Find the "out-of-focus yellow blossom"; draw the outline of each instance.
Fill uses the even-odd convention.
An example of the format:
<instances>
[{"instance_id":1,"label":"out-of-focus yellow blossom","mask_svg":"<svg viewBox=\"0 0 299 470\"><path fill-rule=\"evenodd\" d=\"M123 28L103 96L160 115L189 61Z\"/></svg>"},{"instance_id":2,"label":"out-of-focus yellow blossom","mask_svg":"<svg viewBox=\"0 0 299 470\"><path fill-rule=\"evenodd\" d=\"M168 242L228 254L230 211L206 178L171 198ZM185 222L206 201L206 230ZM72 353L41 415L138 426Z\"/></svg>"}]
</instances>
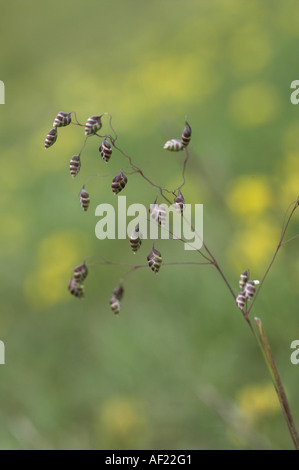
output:
<instances>
[{"instance_id":1,"label":"out-of-focus yellow blossom","mask_svg":"<svg viewBox=\"0 0 299 470\"><path fill-rule=\"evenodd\" d=\"M245 226L243 230L236 234L228 248L227 253L229 261L238 273L243 272L246 268L255 269L265 268L268 262L270 262L271 256L274 252L278 242L280 233L280 227L267 219L263 219L255 222L255 223Z\"/></svg>"},{"instance_id":2,"label":"out-of-focus yellow blossom","mask_svg":"<svg viewBox=\"0 0 299 470\"><path fill-rule=\"evenodd\" d=\"M289 0L286 2L280 2L279 7L279 15L275 15L275 19L279 28L284 31L289 35L299 36L299 17L297 13L298 4L297 0Z\"/></svg>"},{"instance_id":3,"label":"out-of-focus yellow blossom","mask_svg":"<svg viewBox=\"0 0 299 470\"><path fill-rule=\"evenodd\" d=\"M130 71L122 77L122 83L111 81L107 85L107 93L113 94L115 89L124 90L119 95L119 99L117 105L120 115L124 114L126 118L122 124L122 129L131 130L133 125L140 125L140 119L155 119L155 113L160 111L163 106L167 109L171 103L173 109L181 110L183 105L185 106L188 101L199 104L216 91L219 83L219 78L213 67L207 58L190 56L186 54L183 56L175 56L173 54L167 57L150 57L146 58Z\"/></svg>"},{"instance_id":4,"label":"out-of-focus yellow blossom","mask_svg":"<svg viewBox=\"0 0 299 470\"><path fill-rule=\"evenodd\" d=\"M290 153L280 161L278 166L277 173L278 178L280 187L279 198L278 204L285 210L291 202L296 200L299 195L299 144L297 153Z\"/></svg>"},{"instance_id":5,"label":"out-of-focus yellow blossom","mask_svg":"<svg viewBox=\"0 0 299 470\"><path fill-rule=\"evenodd\" d=\"M254 127L262 125L269 122L275 118L279 109L279 98L276 89L270 84L260 82L256 83L247 84L233 93L230 99L229 107L230 115L237 124L244 127Z\"/></svg>"},{"instance_id":6,"label":"out-of-focus yellow blossom","mask_svg":"<svg viewBox=\"0 0 299 470\"><path fill-rule=\"evenodd\" d=\"M232 32L232 35L229 41L227 54L229 62L231 65L231 72L235 75L248 75L248 73L257 73L267 65L271 56L271 46L270 39L266 30L261 26L251 23L245 25L241 25L240 28Z\"/></svg>"},{"instance_id":7,"label":"out-of-focus yellow blossom","mask_svg":"<svg viewBox=\"0 0 299 470\"><path fill-rule=\"evenodd\" d=\"M83 260L78 257L78 246L81 252L84 245L87 246L86 235L76 232L66 231L52 234L42 240L38 248L36 267L33 271L29 273L24 283L25 295L30 305L37 309L53 305L62 301L65 301L71 298L67 290L68 283L72 273L72 269Z\"/></svg>"},{"instance_id":8,"label":"out-of-focus yellow blossom","mask_svg":"<svg viewBox=\"0 0 299 470\"><path fill-rule=\"evenodd\" d=\"M238 216L242 216L248 219L248 217L257 217L263 214L266 210L270 208L273 203L273 198L270 185L265 177L261 175L254 175L250 176L244 175L235 180L232 184L227 199L228 204L232 212L236 213Z\"/></svg>"},{"instance_id":9,"label":"out-of-focus yellow blossom","mask_svg":"<svg viewBox=\"0 0 299 470\"><path fill-rule=\"evenodd\" d=\"M139 435L145 431L146 420L144 411L142 405L135 398L125 397L114 397L107 400L103 403L96 416L96 426L99 439L103 442L103 438L106 442L104 443L109 446L109 442L112 442L127 447L134 444Z\"/></svg>"},{"instance_id":10,"label":"out-of-focus yellow blossom","mask_svg":"<svg viewBox=\"0 0 299 470\"><path fill-rule=\"evenodd\" d=\"M245 387L240 391L237 397L237 402L242 412L248 420L252 422L257 420L265 416L272 415L280 411L280 404L273 386L272 383L268 383L264 384L252 384Z\"/></svg>"}]
</instances>

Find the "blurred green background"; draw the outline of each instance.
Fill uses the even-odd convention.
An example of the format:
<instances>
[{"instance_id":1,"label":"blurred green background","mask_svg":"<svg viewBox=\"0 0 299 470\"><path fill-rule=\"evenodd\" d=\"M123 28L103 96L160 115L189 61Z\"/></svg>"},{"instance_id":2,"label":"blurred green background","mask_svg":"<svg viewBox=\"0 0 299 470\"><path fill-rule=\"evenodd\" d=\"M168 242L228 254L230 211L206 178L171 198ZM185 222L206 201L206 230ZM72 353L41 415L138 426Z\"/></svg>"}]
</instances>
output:
<instances>
[{"instance_id":1,"label":"blurred green background","mask_svg":"<svg viewBox=\"0 0 299 470\"><path fill-rule=\"evenodd\" d=\"M69 1L1 0L1 80L5 82L6 104L0 106L1 198L1 299L0 338L6 345L6 366L0 366L0 449L289 449L293 446L257 345L220 276L211 266L162 266L158 277L145 268L127 280L120 317L115 317L108 306L111 293L125 271L122 267L93 266L86 282L86 299L82 301L70 296L66 288L73 268L89 255L100 253L113 261L143 263L152 245L148 239L134 258L126 241L97 241L94 231L97 220L93 212L100 202L116 203L110 188L110 179L93 179L88 186L91 197L89 212L83 213L78 201L78 190L91 173L114 173L127 163L114 151L110 164L105 166L98 152L98 140L90 139L82 157L82 171L73 181L68 171L70 157L79 151L84 138L83 128L72 126L59 130L58 140L52 148L44 151L44 139L58 111L75 111L83 124L90 115L110 112L119 137L118 143L151 178L165 187L177 187L181 180L182 155L163 151L164 141L181 136L186 114L194 132L184 194L186 202L204 203L204 238L236 291L240 272L250 267L252 279L261 279L275 249L286 207L299 194L299 107L290 104L290 83L298 77L299 8L298 1L236 0ZM297 425L299 421L298 385L299 367L290 363L290 342L299 338L298 311L298 286L299 270L298 241L283 247L251 314L262 317ZM129 205L134 202L152 203L157 193L137 175L132 175L125 190ZM201 259L195 253L185 252L180 242L162 241L157 244L165 262ZM290 237L299 232L297 213L288 232Z\"/></svg>"}]
</instances>

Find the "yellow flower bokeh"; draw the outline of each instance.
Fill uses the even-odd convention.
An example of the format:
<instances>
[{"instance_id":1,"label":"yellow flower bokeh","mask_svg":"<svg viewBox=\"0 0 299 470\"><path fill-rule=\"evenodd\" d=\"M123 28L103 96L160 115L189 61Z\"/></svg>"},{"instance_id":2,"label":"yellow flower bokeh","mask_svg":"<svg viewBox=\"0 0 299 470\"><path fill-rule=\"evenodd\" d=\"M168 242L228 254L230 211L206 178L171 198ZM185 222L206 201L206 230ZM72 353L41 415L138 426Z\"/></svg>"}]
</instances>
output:
<instances>
[{"instance_id":1,"label":"yellow flower bokeh","mask_svg":"<svg viewBox=\"0 0 299 470\"><path fill-rule=\"evenodd\" d=\"M231 71L234 75L241 76L248 76L249 73L253 74L263 69L268 63L271 57L272 51L270 39L267 31L261 26L251 23L249 23L241 26L233 32L228 44L228 49L227 51L228 59L231 65Z\"/></svg>"},{"instance_id":2,"label":"yellow flower bokeh","mask_svg":"<svg viewBox=\"0 0 299 470\"><path fill-rule=\"evenodd\" d=\"M280 411L280 406L278 398L273 387L272 383L267 383L265 384L254 384L248 385L242 389L240 391L237 397L237 402L242 412L247 419L252 422L256 421L261 418L271 415L275 414Z\"/></svg>"},{"instance_id":3,"label":"yellow flower bokeh","mask_svg":"<svg viewBox=\"0 0 299 470\"><path fill-rule=\"evenodd\" d=\"M247 225L238 233L233 237L227 251L227 255L231 265L239 273L248 268L251 270L255 269L258 270L265 267L269 261L270 263L271 256L274 252L278 242L281 228L270 220L262 219L257 221L253 224Z\"/></svg>"},{"instance_id":4,"label":"yellow flower bokeh","mask_svg":"<svg viewBox=\"0 0 299 470\"><path fill-rule=\"evenodd\" d=\"M78 246L80 246L80 252L82 247L87 245L86 235L76 232L65 231L52 234L42 240L38 248L36 266L26 277L24 284L25 297L30 305L38 310L43 307L52 306L62 301L68 301L70 297L67 291L67 285L72 273L72 269L83 260L78 258Z\"/></svg>"},{"instance_id":5,"label":"yellow flower bokeh","mask_svg":"<svg viewBox=\"0 0 299 470\"><path fill-rule=\"evenodd\" d=\"M230 98L229 107L229 111L230 115L237 125L244 127L257 127L272 121L277 116L279 108L279 98L276 90L271 83L256 82L245 85L234 92Z\"/></svg>"},{"instance_id":6,"label":"yellow flower bokeh","mask_svg":"<svg viewBox=\"0 0 299 470\"><path fill-rule=\"evenodd\" d=\"M102 444L109 448L112 441L125 448L131 448L132 445L136 445L139 438L143 436L147 428L147 420L143 405L134 397L118 396L105 400L98 410L95 417L95 424L98 437Z\"/></svg>"},{"instance_id":7,"label":"yellow flower bokeh","mask_svg":"<svg viewBox=\"0 0 299 470\"><path fill-rule=\"evenodd\" d=\"M231 185L231 188L227 197L227 202L231 211L239 216L243 216L247 221L249 217L257 217L263 214L266 210L270 208L273 203L273 197L271 187L265 176L261 175L244 175L235 180Z\"/></svg>"},{"instance_id":8,"label":"yellow flower bokeh","mask_svg":"<svg viewBox=\"0 0 299 470\"><path fill-rule=\"evenodd\" d=\"M278 177L279 181L279 203L282 209L286 209L292 201L296 201L299 195L299 152L289 152L279 163L277 170Z\"/></svg>"}]
</instances>

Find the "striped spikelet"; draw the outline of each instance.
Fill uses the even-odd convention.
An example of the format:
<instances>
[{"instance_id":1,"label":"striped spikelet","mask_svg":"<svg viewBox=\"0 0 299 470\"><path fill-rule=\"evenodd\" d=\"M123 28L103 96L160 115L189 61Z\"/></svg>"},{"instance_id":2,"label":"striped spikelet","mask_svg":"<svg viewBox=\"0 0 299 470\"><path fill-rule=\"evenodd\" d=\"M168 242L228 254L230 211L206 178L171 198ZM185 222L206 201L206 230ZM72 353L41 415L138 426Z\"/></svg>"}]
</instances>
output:
<instances>
[{"instance_id":1,"label":"striped spikelet","mask_svg":"<svg viewBox=\"0 0 299 470\"><path fill-rule=\"evenodd\" d=\"M243 291L246 283L247 282L249 277L249 273L248 270L244 271L240 276L239 283L239 287L241 291Z\"/></svg>"},{"instance_id":2,"label":"striped spikelet","mask_svg":"<svg viewBox=\"0 0 299 470\"><path fill-rule=\"evenodd\" d=\"M113 296L117 298L120 301L123 297L124 293L124 289L122 284L120 284L120 285L116 287L113 291Z\"/></svg>"},{"instance_id":3,"label":"striped spikelet","mask_svg":"<svg viewBox=\"0 0 299 470\"><path fill-rule=\"evenodd\" d=\"M183 147L187 147L191 139L191 132L192 134L191 128L186 119L185 123L185 127L183 132L181 141L183 146Z\"/></svg>"},{"instance_id":4,"label":"striped spikelet","mask_svg":"<svg viewBox=\"0 0 299 470\"><path fill-rule=\"evenodd\" d=\"M71 122L71 113L67 113L60 111L55 118L53 123L53 127L64 127L70 124Z\"/></svg>"},{"instance_id":5,"label":"striped spikelet","mask_svg":"<svg viewBox=\"0 0 299 470\"><path fill-rule=\"evenodd\" d=\"M142 242L142 235L139 230L139 224L138 224L135 229L132 233L130 237L130 243L132 250L134 254L138 251L141 246Z\"/></svg>"},{"instance_id":6,"label":"striped spikelet","mask_svg":"<svg viewBox=\"0 0 299 470\"><path fill-rule=\"evenodd\" d=\"M252 298L255 292L255 285L253 281L249 280L248 280L245 285L244 292L245 298L249 300Z\"/></svg>"},{"instance_id":7,"label":"striped spikelet","mask_svg":"<svg viewBox=\"0 0 299 470\"><path fill-rule=\"evenodd\" d=\"M70 163L70 172L72 177L74 178L79 173L81 166L81 162L80 157L79 155L75 155L71 158Z\"/></svg>"},{"instance_id":8,"label":"striped spikelet","mask_svg":"<svg viewBox=\"0 0 299 470\"><path fill-rule=\"evenodd\" d=\"M80 193L80 202L81 206L84 211L87 211L88 208L90 203L90 198L88 193L83 187Z\"/></svg>"},{"instance_id":9,"label":"striped spikelet","mask_svg":"<svg viewBox=\"0 0 299 470\"><path fill-rule=\"evenodd\" d=\"M183 195L181 193L175 198L174 202L176 211L182 216L185 208L185 201Z\"/></svg>"},{"instance_id":10,"label":"striped spikelet","mask_svg":"<svg viewBox=\"0 0 299 470\"><path fill-rule=\"evenodd\" d=\"M159 272L162 262L162 256L160 252L154 248L153 248L147 257L148 262L149 266L155 274Z\"/></svg>"},{"instance_id":11,"label":"striped spikelet","mask_svg":"<svg viewBox=\"0 0 299 470\"><path fill-rule=\"evenodd\" d=\"M53 145L56 142L57 138L57 128L55 127L53 127L48 133L45 140L45 145L44 143L45 149L46 149Z\"/></svg>"},{"instance_id":12,"label":"striped spikelet","mask_svg":"<svg viewBox=\"0 0 299 470\"><path fill-rule=\"evenodd\" d=\"M74 279L71 279L69 283L68 288L69 292L74 296L78 298L82 298L85 296L84 291L84 285L78 282Z\"/></svg>"},{"instance_id":13,"label":"striped spikelet","mask_svg":"<svg viewBox=\"0 0 299 470\"><path fill-rule=\"evenodd\" d=\"M116 298L118 297L112 296L110 300L110 307L114 314L117 315L120 313L120 303L119 299Z\"/></svg>"},{"instance_id":14,"label":"striped spikelet","mask_svg":"<svg viewBox=\"0 0 299 470\"><path fill-rule=\"evenodd\" d=\"M248 280L245 285L244 292L246 299L251 300L255 293L256 289L256 285L260 284L258 280L252 280L254 281Z\"/></svg>"},{"instance_id":15,"label":"striped spikelet","mask_svg":"<svg viewBox=\"0 0 299 470\"><path fill-rule=\"evenodd\" d=\"M184 146L181 140L175 139L173 139L166 142L163 148L166 150L173 151L175 152L183 150Z\"/></svg>"},{"instance_id":16,"label":"striped spikelet","mask_svg":"<svg viewBox=\"0 0 299 470\"><path fill-rule=\"evenodd\" d=\"M102 127L101 116L93 116L89 117L85 125L85 135L91 135L97 132Z\"/></svg>"},{"instance_id":17,"label":"striped spikelet","mask_svg":"<svg viewBox=\"0 0 299 470\"><path fill-rule=\"evenodd\" d=\"M73 277L74 275L74 280L79 283L82 283L86 278L88 274L88 270L86 265L87 264L83 263L82 264L75 267Z\"/></svg>"},{"instance_id":18,"label":"striped spikelet","mask_svg":"<svg viewBox=\"0 0 299 470\"><path fill-rule=\"evenodd\" d=\"M240 291L236 299L236 301L238 308L242 310L244 307L246 302L246 298L244 292L242 291Z\"/></svg>"},{"instance_id":19,"label":"striped spikelet","mask_svg":"<svg viewBox=\"0 0 299 470\"><path fill-rule=\"evenodd\" d=\"M112 148L110 143L105 139L102 143L100 147L99 146L99 151L103 159L106 163L108 163L112 154Z\"/></svg>"},{"instance_id":20,"label":"striped spikelet","mask_svg":"<svg viewBox=\"0 0 299 470\"><path fill-rule=\"evenodd\" d=\"M166 211L164 205L160 205L156 203L152 204L151 205L149 211L150 214L152 219L160 225L165 225L166 217Z\"/></svg>"},{"instance_id":21,"label":"striped spikelet","mask_svg":"<svg viewBox=\"0 0 299 470\"><path fill-rule=\"evenodd\" d=\"M110 307L114 314L118 315L120 312L121 304L120 306L120 301L122 298L124 293L124 289L121 283L120 285L116 287L113 291L113 294L110 300Z\"/></svg>"},{"instance_id":22,"label":"striped spikelet","mask_svg":"<svg viewBox=\"0 0 299 470\"><path fill-rule=\"evenodd\" d=\"M127 183L127 177L123 174L125 173L121 172L113 178L112 185L112 190L115 196L118 193L123 190Z\"/></svg>"}]
</instances>

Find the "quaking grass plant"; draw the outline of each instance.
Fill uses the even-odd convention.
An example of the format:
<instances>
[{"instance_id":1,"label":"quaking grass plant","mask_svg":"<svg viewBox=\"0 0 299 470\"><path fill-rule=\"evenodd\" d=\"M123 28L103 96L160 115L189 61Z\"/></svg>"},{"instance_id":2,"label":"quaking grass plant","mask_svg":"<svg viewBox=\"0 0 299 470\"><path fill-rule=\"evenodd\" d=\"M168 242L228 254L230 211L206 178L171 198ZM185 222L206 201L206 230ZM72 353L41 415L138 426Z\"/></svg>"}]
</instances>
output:
<instances>
[{"instance_id":1,"label":"quaking grass plant","mask_svg":"<svg viewBox=\"0 0 299 470\"><path fill-rule=\"evenodd\" d=\"M201 261L183 262L167 262L162 265L192 264L201 265L212 265L222 278L233 299L234 304L240 311L260 349L271 376L272 381L293 442L296 450L299 450L299 438L290 409L285 391L279 375L275 361L260 318L255 317L253 323L249 315L252 308L256 301L271 268L281 248L297 236L287 239L286 235L288 227L295 212L299 205L299 197L288 206L283 222L280 237L273 256L260 282L249 278L249 269L240 274L238 294L234 290L219 264L215 256L184 214L185 206L185 201L182 190L186 182L185 173L190 154L188 147L191 140L191 128L186 118L185 125L181 138L167 141L163 149L174 152L184 152L185 156L183 163L181 184L175 189L164 188L150 179L125 151L117 145L118 137L112 125L112 116L108 113L91 116L84 125L79 122L75 112L59 112L54 120L53 127L48 133L45 142L45 149L49 148L56 142L59 129L70 124L85 128L85 139L79 153L72 156L70 163L70 174L74 179L78 174L81 167L81 155L88 141L91 137L100 139L99 153L104 162L108 164L115 150L128 161L118 174L101 175L97 174L90 177L80 190L79 199L83 211L87 211L90 203L90 196L86 188L89 181L92 177L112 177L111 189L115 195L123 191L128 183L128 176L138 174L156 190L155 203L149 206L149 218L163 228L166 215L162 200L174 206L183 219L188 223L195 234L200 240L202 248L193 250ZM153 248L147 256L147 263L141 264L132 264L110 261L99 255L87 257L82 263L74 268L72 277L68 285L69 293L78 298L84 298L84 284L90 266L96 263L104 265L127 266L128 270L114 290L110 300L110 307L114 314L120 314L121 302L124 292L124 285L128 278L138 270L150 268L154 273L158 273L162 264L162 256L156 247L158 239L154 241ZM128 245L135 254L142 246L142 235L138 224L131 234ZM107 126L109 132L101 134L104 119L108 121ZM188 241L182 237L178 239L187 245Z\"/></svg>"}]
</instances>

